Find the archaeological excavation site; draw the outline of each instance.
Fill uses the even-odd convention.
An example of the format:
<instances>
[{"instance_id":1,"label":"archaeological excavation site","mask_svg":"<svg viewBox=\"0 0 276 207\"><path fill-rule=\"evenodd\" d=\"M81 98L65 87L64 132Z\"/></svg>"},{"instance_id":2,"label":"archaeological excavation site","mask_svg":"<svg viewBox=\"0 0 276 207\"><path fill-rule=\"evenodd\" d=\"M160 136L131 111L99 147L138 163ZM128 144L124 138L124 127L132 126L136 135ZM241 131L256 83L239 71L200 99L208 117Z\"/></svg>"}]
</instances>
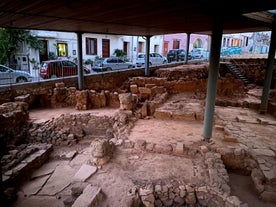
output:
<instances>
[{"instance_id":1,"label":"archaeological excavation site","mask_svg":"<svg viewBox=\"0 0 276 207\"><path fill-rule=\"evenodd\" d=\"M150 67L150 76L145 76L142 68L117 72L101 73L83 77L85 89L77 91L77 77L71 77L28 84L22 84L11 86L0 91L0 106L1 170L2 176L1 187L6 206L17 207L45 207L49 206L62 207L218 207L276 207L276 92L275 88L276 75L273 76L269 97L268 112L264 114L259 112L265 73L266 59L258 58L220 59L217 89L211 139L205 140L202 135L204 126L209 62L201 61L186 64L180 63L168 64L161 67ZM238 77L230 71L233 65L239 68L243 77Z\"/></svg>"}]
</instances>

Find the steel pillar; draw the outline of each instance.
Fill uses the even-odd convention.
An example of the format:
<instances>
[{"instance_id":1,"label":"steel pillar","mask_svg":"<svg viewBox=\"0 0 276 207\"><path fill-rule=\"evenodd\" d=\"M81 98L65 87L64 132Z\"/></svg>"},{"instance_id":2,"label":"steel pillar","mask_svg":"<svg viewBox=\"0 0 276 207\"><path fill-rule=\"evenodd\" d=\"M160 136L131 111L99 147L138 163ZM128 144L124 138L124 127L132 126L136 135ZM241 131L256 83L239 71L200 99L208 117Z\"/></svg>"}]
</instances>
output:
<instances>
[{"instance_id":1,"label":"steel pillar","mask_svg":"<svg viewBox=\"0 0 276 207\"><path fill-rule=\"evenodd\" d=\"M190 33L187 33L186 46L186 50L185 63L186 65L188 62L188 57L189 51L190 37Z\"/></svg>"},{"instance_id":2,"label":"steel pillar","mask_svg":"<svg viewBox=\"0 0 276 207\"><path fill-rule=\"evenodd\" d=\"M221 47L221 43L223 27L223 22L221 19L221 17L217 17L214 22L214 26L212 30L211 49L210 60L208 77L207 92L206 102L205 109L204 119L203 134L203 138L205 141L209 141L212 136L213 120L214 117L215 103L217 89L217 85L219 69L220 53Z\"/></svg>"},{"instance_id":3,"label":"steel pillar","mask_svg":"<svg viewBox=\"0 0 276 207\"><path fill-rule=\"evenodd\" d=\"M260 113L263 114L267 113L268 105L269 93L271 85L271 82L273 74L274 61L275 57L276 41L276 17L274 16L273 24L272 25L272 29L270 46L268 55L266 71L265 76L265 80L263 88L262 96L261 98Z\"/></svg>"},{"instance_id":4,"label":"steel pillar","mask_svg":"<svg viewBox=\"0 0 276 207\"><path fill-rule=\"evenodd\" d=\"M77 34L78 50L78 90L83 90L84 88L84 82L83 65L83 61L82 44L82 33L78 32Z\"/></svg>"},{"instance_id":5,"label":"steel pillar","mask_svg":"<svg viewBox=\"0 0 276 207\"><path fill-rule=\"evenodd\" d=\"M146 49L145 64L145 76L149 76L149 66L150 50L150 40L151 36L146 36Z\"/></svg>"}]
</instances>

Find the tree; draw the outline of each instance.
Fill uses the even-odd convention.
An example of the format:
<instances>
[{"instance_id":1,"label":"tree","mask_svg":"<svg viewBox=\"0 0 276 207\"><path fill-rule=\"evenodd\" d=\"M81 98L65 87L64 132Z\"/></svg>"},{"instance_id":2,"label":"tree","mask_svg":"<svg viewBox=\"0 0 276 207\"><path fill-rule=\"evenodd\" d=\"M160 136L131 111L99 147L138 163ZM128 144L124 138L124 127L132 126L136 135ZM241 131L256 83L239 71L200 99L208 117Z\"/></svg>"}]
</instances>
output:
<instances>
[{"instance_id":1,"label":"tree","mask_svg":"<svg viewBox=\"0 0 276 207\"><path fill-rule=\"evenodd\" d=\"M31 35L30 31L19 29L0 28L0 64L4 64L8 63L9 66L14 63L15 59L14 56L22 43L22 42L26 42L30 47L31 48L40 50L41 48L42 50L42 43L38 38Z\"/></svg>"}]
</instances>

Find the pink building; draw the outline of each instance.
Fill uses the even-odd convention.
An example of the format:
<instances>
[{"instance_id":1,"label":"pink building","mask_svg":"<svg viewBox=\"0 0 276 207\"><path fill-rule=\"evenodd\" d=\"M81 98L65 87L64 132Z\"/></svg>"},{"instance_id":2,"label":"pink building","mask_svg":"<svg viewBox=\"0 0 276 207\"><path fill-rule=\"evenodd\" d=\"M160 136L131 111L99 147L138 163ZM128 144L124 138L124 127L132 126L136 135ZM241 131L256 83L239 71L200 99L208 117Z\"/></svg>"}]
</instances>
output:
<instances>
[{"instance_id":1,"label":"pink building","mask_svg":"<svg viewBox=\"0 0 276 207\"><path fill-rule=\"evenodd\" d=\"M167 34L163 36L163 55L167 55L168 51L172 49L185 49L186 51L187 35L186 33L178 33L176 34ZM195 34L191 34L190 37L189 51L190 51L194 48L199 48L197 47L203 48L209 50L210 44L210 36L206 35Z\"/></svg>"}]
</instances>

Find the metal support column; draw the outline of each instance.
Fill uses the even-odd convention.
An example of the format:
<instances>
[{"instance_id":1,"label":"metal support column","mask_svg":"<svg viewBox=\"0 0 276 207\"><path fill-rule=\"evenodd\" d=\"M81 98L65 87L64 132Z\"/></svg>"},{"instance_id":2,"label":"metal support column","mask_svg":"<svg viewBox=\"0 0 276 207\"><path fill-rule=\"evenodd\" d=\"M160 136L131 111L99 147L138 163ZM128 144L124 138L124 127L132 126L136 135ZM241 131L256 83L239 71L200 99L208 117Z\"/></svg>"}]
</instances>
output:
<instances>
[{"instance_id":1,"label":"metal support column","mask_svg":"<svg viewBox=\"0 0 276 207\"><path fill-rule=\"evenodd\" d=\"M190 37L190 33L187 33L186 46L186 50L185 63L186 65L188 62L188 57L189 51Z\"/></svg>"},{"instance_id":2,"label":"metal support column","mask_svg":"<svg viewBox=\"0 0 276 207\"><path fill-rule=\"evenodd\" d=\"M268 105L269 93L271 85L271 82L273 74L274 61L275 57L276 41L276 18L275 16L273 22L272 27L271 40L270 45L267 62L267 65L265 77L265 81L264 83L262 95L260 109L260 113L264 114L267 113Z\"/></svg>"},{"instance_id":3,"label":"metal support column","mask_svg":"<svg viewBox=\"0 0 276 207\"><path fill-rule=\"evenodd\" d=\"M145 76L149 76L149 66L150 50L150 40L151 36L146 36L146 54L145 59L146 57L145 62Z\"/></svg>"},{"instance_id":4,"label":"metal support column","mask_svg":"<svg viewBox=\"0 0 276 207\"><path fill-rule=\"evenodd\" d=\"M215 102L217 89L217 85L219 69L220 53L222 36L223 26L223 21L218 17L214 19L214 26L212 30L211 50L210 59L209 71L208 76L207 93L204 118L203 138L205 141L209 141L212 135L213 122L215 106Z\"/></svg>"},{"instance_id":5,"label":"metal support column","mask_svg":"<svg viewBox=\"0 0 276 207\"><path fill-rule=\"evenodd\" d=\"M82 33L78 32L77 34L78 50L78 90L83 90L84 88L84 80L83 65L83 61L82 44Z\"/></svg>"}]
</instances>

